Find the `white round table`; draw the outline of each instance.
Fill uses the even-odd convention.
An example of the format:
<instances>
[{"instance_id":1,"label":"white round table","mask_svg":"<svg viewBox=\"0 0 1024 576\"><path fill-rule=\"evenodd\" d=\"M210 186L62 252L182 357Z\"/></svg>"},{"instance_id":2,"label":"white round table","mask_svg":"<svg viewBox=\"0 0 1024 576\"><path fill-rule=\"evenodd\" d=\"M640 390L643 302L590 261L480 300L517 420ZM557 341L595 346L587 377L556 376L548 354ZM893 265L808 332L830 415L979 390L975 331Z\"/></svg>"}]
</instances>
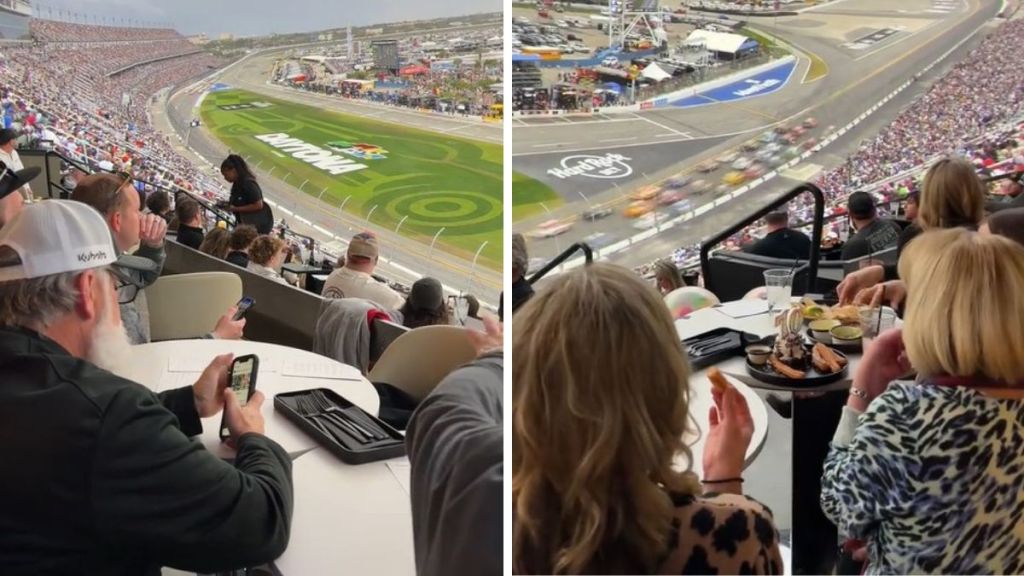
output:
<instances>
[{"instance_id":1,"label":"white round table","mask_svg":"<svg viewBox=\"0 0 1024 576\"><path fill-rule=\"evenodd\" d=\"M304 576L342 574L378 574L384 576L416 576L410 497L403 485L408 486L408 460L403 458L349 466L321 447L295 458L293 469L295 502L289 547L283 555L272 564L282 576Z\"/></svg>"},{"instance_id":2,"label":"white round table","mask_svg":"<svg viewBox=\"0 0 1024 576\"><path fill-rule=\"evenodd\" d=\"M121 375L158 392L192 384L215 356L232 352L236 357L248 354L257 354L260 363L256 388L266 396L262 409L265 420L266 435L278 443L292 456L318 446L315 440L274 410L273 401L275 394L314 388L330 388L369 413L377 415L379 411L379 397L375 389L361 374L358 369L307 351L262 342L196 339L152 343L133 347L132 365ZM222 418L220 414L203 420L203 432L199 439L209 451L222 458L233 458L235 451L220 440L218 428ZM324 377L311 377L312 373Z\"/></svg>"}]
</instances>

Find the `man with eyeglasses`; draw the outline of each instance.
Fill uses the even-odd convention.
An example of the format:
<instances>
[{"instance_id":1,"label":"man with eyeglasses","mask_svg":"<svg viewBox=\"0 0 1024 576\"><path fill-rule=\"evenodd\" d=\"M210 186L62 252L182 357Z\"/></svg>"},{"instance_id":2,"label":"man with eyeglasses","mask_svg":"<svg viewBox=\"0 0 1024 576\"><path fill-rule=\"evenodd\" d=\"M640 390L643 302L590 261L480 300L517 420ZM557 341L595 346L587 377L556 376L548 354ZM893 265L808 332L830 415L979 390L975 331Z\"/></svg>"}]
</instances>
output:
<instances>
[{"instance_id":1,"label":"man with eyeglasses","mask_svg":"<svg viewBox=\"0 0 1024 576\"><path fill-rule=\"evenodd\" d=\"M71 199L88 204L101 213L108 224L119 253L125 253L138 245L135 256L147 259L154 263L153 271L131 271L133 282L118 288L122 319L132 344L144 344L150 341L148 309L143 288L155 282L159 277L166 259L164 241L168 223L158 215L141 213L141 200L130 175L124 174L98 173L83 177L72 191ZM240 339L246 320L232 321L234 310L232 309L219 319L213 332L206 336L221 339Z\"/></svg>"},{"instance_id":2,"label":"man with eyeglasses","mask_svg":"<svg viewBox=\"0 0 1024 576\"><path fill-rule=\"evenodd\" d=\"M114 285L137 285L136 276L153 272L154 262L130 256L119 256L106 223L95 210L77 201L49 200L28 206L0 232L0 463L0 575L60 574L159 575L161 565L197 572L215 572L263 564L277 558L287 546L293 498L290 458L280 446L263 435L262 395L258 390L242 408L227 387L231 355L218 356L192 386L156 393L112 373L131 361L132 349L120 321ZM238 452L232 466L188 438L202 432L202 420L222 412Z\"/></svg>"}]
</instances>

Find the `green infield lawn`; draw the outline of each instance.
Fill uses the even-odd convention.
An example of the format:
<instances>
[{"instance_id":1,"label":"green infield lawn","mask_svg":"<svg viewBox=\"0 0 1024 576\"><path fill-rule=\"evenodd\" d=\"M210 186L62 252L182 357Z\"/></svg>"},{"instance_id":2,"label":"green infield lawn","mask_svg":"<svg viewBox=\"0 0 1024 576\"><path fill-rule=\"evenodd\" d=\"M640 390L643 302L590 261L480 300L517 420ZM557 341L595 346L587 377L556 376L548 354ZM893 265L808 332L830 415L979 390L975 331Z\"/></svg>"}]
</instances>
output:
<instances>
[{"instance_id":1,"label":"green infield lawn","mask_svg":"<svg viewBox=\"0 0 1024 576\"><path fill-rule=\"evenodd\" d=\"M276 178L287 177L286 182L315 197L326 189L321 200L338 207L345 201L345 210L364 217L371 214L372 223L393 229L401 224L400 233L426 243L443 227L437 247L470 260L485 241L479 264L500 271L502 261L502 146L420 130L270 98L245 91L231 89L209 93L200 106L203 124L231 149ZM275 145L255 137L278 134L319 147L320 152L285 150L279 136ZM332 175L328 170L339 165L343 167Z\"/></svg>"},{"instance_id":2,"label":"green infield lawn","mask_svg":"<svg viewBox=\"0 0 1024 576\"><path fill-rule=\"evenodd\" d=\"M562 204L563 200L551 187L522 173L513 171L512 176L512 220L516 221L544 212L544 205L550 210Z\"/></svg>"}]
</instances>

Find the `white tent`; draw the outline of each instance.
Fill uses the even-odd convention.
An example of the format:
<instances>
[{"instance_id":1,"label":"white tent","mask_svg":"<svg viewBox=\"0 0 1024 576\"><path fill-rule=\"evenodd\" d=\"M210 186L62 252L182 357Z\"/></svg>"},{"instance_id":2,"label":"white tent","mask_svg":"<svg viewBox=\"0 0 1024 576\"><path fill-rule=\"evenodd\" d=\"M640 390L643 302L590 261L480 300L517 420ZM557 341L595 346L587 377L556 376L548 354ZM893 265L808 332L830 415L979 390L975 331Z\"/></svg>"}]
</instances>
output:
<instances>
[{"instance_id":1,"label":"white tent","mask_svg":"<svg viewBox=\"0 0 1024 576\"><path fill-rule=\"evenodd\" d=\"M671 78L671 74L662 69L656 62L652 62L641 72L641 76L652 80L656 82L660 82L666 79Z\"/></svg>"},{"instance_id":2,"label":"white tent","mask_svg":"<svg viewBox=\"0 0 1024 576\"><path fill-rule=\"evenodd\" d=\"M684 43L688 45L704 45L708 51L732 54L736 54L750 38L736 34L716 32L707 30L694 30L687 38Z\"/></svg>"}]
</instances>

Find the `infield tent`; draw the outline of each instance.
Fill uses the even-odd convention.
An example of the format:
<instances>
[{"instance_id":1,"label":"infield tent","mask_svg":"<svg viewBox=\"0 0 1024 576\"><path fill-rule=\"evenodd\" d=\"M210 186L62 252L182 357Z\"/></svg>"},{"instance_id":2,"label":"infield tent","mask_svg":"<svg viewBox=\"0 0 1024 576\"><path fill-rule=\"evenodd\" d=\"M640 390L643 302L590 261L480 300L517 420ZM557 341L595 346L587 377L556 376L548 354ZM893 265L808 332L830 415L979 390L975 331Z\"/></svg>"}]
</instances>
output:
<instances>
[{"instance_id":1,"label":"infield tent","mask_svg":"<svg viewBox=\"0 0 1024 576\"><path fill-rule=\"evenodd\" d=\"M672 75L664 70L658 63L652 62L641 72L641 76L649 79L655 82L660 82L672 77Z\"/></svg>"},{"instance_id":2,"label":"infield tent","mask_svg":"<svg viewBox=\"0 0 1024 576\"><path fill-rule=\"evenodd\" d=\"M703 45L707 51L715 53L719 59L733 59L746 53L757 50L759 46L758 42L742 35L729 33L716 32L708 30L694 30L683 43L689 46Z\"/></svg>"}]
</instances>

